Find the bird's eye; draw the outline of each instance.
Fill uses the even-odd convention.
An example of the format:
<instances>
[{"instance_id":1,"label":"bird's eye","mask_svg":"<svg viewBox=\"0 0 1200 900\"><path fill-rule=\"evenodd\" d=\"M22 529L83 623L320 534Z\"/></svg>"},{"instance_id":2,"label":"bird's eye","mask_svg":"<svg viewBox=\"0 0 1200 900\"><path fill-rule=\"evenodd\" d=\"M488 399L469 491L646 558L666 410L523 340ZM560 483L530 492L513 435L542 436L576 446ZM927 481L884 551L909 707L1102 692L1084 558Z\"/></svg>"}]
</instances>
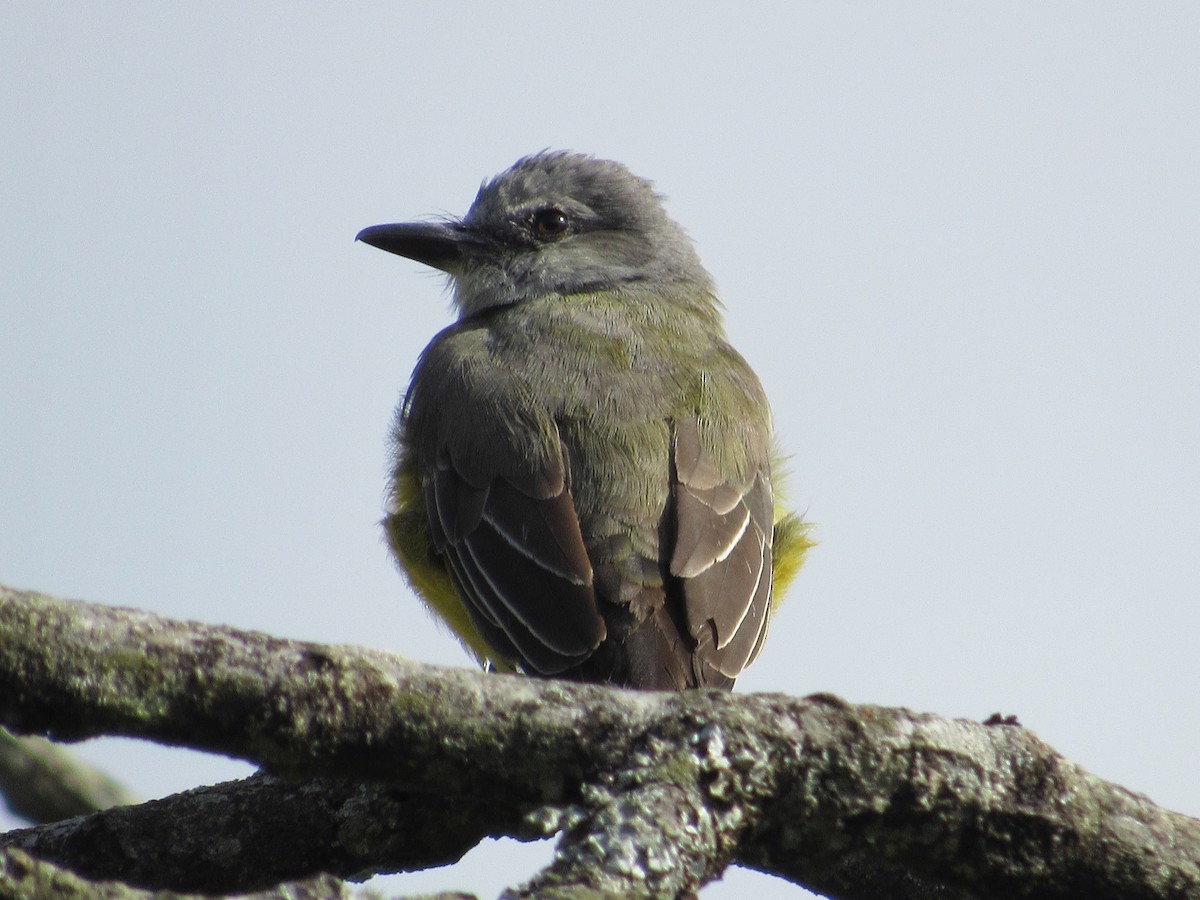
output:
<instances>
[{"instance_id":1,"label":"bird's eye","mask_svg":"<svg viewBox=\"0 0 1200 900\"><path fill-rule=\"evenodd\" d=\"M556 208L550 207L536 211L532 218L532 228L536 235L543 238L554 238L564 235L568 229L569 223L566 214Z\"/></svg>"}]
</instances>

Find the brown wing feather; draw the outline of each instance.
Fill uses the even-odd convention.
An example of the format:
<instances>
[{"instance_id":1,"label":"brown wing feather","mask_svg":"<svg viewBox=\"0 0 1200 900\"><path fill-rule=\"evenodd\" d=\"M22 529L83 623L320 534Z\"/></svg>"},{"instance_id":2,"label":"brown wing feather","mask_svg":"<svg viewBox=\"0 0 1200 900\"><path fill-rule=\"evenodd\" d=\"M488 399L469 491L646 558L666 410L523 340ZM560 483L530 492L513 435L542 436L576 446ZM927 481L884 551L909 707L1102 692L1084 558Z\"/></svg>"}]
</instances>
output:
<instances>
[{"instance_id":1,"label":"brown wing feather","mask_svg":"<svg viewBox=\"0 0 1200 900\"><path fill-rule=\"evenodd\" d=\"M698 679L703 683L719 680L715 674L734 679L757 654L769 615L773 500L769 479L769 462L765 453L746 484L733 484L720 470L713 459L702 450L697 421L687 420L676 423L675 448L675 505L676 541L670 564L671 573L681 579L683 601L688 628L697 645L693 657Z\"/></svg>"},{"instance_id":2,"label":"brown wing feather","mask_svg":"<svg viewBox=\"0 0 1200 900\"><path fill-rule=\"evenodd\" d=\"M443 455L426 483L426 502L435 548L446 557L456 585L478 627L490 635L499 630L526 666L542 674L554 674L574 666L594 651L607 632L598 611L590 566L572 499L564 478L556 495L534 497L498 477L483 487L474 486L458 472L448 455Z\"/></svg>"}]
</instances>

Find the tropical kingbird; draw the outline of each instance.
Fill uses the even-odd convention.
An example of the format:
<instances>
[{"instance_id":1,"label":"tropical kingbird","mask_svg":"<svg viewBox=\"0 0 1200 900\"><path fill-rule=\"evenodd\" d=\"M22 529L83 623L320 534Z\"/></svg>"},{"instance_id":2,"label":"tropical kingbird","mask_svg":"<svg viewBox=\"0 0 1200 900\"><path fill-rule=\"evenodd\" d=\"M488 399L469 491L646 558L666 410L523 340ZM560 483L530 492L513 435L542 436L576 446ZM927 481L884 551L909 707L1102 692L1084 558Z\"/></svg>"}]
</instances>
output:
<instances>
[{"instance_id":1,"label":"tropical kingbird","mask_svg":"<svg viewBox=\"0 0 1200 900\"><path fill-rule=\"evenodd\" d=\"M414 589L483 664L496 669L654 689L729 687L761 649L776 598L798 569L810 544L801 518L777 508L773 491L771 415L761 384L746 362L727 342L713 283L683 229L668 217L653 185L616 163L566 151L527 156L483 186L463 219L372 226L357 239L448 273L458 318L422 352L397 415L386 531L391 548Z\"/></svg>"}]
</instances>

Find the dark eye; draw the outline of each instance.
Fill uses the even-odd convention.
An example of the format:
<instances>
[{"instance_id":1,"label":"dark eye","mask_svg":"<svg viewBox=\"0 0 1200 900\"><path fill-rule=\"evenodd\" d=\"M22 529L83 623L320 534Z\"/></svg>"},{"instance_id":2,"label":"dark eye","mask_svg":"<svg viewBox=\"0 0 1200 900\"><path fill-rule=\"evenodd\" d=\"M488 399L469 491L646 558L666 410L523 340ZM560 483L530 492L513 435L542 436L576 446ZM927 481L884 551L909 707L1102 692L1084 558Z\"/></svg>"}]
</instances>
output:
<instances>
[{"instance_id":1,"label":"dark eye","mask_svg":"<svg viewBox=\"0 0 1200 900\"><path fill-rule=\"evenodd\" d=\"M567 217L562 211L556 208L551 207L539 210L534 213L532 219L532 227L537 236L545 238L552 238L562 236L568 230L569 224Z\"/></svg>"}]
</instances>

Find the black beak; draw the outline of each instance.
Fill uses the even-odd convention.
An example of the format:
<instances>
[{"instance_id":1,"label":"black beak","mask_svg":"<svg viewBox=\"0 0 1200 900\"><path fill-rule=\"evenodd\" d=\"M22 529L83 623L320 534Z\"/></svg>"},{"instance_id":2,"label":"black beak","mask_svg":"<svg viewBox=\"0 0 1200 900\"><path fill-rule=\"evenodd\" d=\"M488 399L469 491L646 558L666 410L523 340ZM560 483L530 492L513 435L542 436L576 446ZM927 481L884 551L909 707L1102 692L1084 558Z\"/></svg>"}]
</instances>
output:
<instances>
[{"instance_id":1,"label":"black beak","mask_svg":"<svg viewBox=\"0 0 1200 900\"><path fill-rule=\"evenodd\" d=\"M372 226L365 228L357 234L356 239L375 247L422 263L450 273L463 259L462 243L463 233L462 225L441 223L398 223Z\"/></svg>"}]
</instances>

